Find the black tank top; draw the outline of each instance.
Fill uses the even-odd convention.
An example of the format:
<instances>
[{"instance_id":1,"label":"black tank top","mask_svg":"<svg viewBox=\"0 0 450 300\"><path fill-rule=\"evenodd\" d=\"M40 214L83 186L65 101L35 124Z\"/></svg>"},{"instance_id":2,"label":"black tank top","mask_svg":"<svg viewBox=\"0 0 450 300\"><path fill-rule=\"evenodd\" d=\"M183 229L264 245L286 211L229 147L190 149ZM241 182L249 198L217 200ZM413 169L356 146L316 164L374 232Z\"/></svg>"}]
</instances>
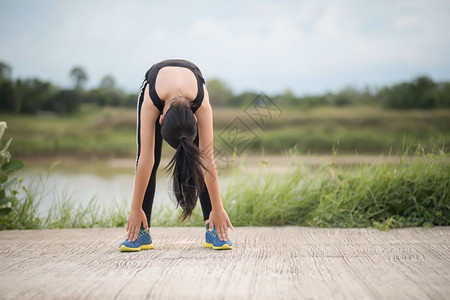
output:
<instances>
[{"instance_id":1,"label":"black tank top","mask_svg":"<svg viewBox=\"0 0 450 300\"><path fill-rule=\"evenodd\" d=\"M203 100L204 96L203 83L204 85L205 81L201 72L197 66L191 62L183 59L168 59L155 64L148 70L145 76L146 80L149 85L149 91L150 97L155 105L161 113L163 112L164 104L157 94L156 91L155 84L157 75L160 69L167 66L174 66L187 68L193 72L197 80L197 84L198 90L197 95L193 102L191 102L191 108L194 113L200 106Z\"/></svg>"}]
</instances>

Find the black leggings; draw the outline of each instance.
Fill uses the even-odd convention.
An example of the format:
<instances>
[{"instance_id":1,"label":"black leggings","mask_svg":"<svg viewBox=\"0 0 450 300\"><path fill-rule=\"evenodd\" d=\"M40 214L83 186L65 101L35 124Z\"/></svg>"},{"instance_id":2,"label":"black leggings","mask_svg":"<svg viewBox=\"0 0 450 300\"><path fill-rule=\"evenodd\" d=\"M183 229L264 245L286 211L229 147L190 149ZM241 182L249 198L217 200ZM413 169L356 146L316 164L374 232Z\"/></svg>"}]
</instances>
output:
<instances>
[{"instance_id":1,"label":"black leggings","mask_svg":"<svg viewBox=\"0 0 450 300\"><path fill-rule=\"evenodd\" d=\"M152 208L155 192L156 184L156 174L161 158L162 142L161 129L158 117L155 123L154 159L154 164L145 193L142 204L142 208L146 215L148 224L150 227ZM138 98L137 113L137 153L135 171L137 169L140 153L140 125L141 127L140 116L141 108L144 97L145 86L147 85L147 81L145 79L141 87L140 94ZM210 219L208 218L212 208L209 194L205 184L205 186L199 197L203 214L204 220ZM198 130L194 142L198 147L199 141Z\"/></svg>"}]
</instances>

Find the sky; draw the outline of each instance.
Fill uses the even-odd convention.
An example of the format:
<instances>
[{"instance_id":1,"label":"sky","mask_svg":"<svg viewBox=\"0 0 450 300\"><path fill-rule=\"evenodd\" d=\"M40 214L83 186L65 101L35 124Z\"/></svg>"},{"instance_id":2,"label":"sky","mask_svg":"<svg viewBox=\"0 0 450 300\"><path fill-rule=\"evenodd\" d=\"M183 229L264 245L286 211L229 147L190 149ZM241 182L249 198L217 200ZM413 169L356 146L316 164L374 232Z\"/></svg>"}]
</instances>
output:
<instances>
[{"instance_id":1,"label":"sky","mask_svg":"<svg viewBox=\"0 0 450 300\"><path fill-rule=\"evenodd\" d=\"M129 92L138 92L146 71L155 63L168 58L183 58L194 62L201 70L206 80L220 77L236 94L245 91L264 92L268 94L280 93L290 90L298 95L315 94L336 91L349 86L374 88L413 79L421 75L427 75L437 81L450 80L450 1L437 0L423 1L369 0L325 1L214 1L156 1L146 0L110 1L0 0L0 60L12 66L14 78L38 78L51 81L63 87L69 87L73 84L68 74L74 66L82 66L88 74L88 88L97 86L105 75L113 75L118 86Z\"/></svg>"}]
</instances>

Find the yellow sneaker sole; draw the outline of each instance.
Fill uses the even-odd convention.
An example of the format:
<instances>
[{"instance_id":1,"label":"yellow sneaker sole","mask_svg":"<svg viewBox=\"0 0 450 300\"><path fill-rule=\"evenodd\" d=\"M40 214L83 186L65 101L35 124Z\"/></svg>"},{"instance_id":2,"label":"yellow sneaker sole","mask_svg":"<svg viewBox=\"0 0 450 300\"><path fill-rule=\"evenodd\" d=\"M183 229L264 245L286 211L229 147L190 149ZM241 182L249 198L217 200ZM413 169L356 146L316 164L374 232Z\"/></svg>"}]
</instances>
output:
<instances>
[{"instance_id":1,"label":"yellow sneaker sole","mask_svg":"<svg viewBox=\"0 0 450 300\"><path fill-rule=\"evenodd\" d=\"M228 250L232 249L232 246L228 245L229 244L225 244L223 245L218 247L213 245L214 244L205 242L204 245L205 248L211 248L215 250Z\"/></svg>"},{"instance_id":2,"label":"yellow sneaker sole","mask_svg":"<svg viewBox=\"0 0 450 300\"><path fill-rule=\"evenodd\" d=\"M143 245L137 248L132 248L124 246L126 245L120 245L122 246L118 249L122 252L136 252L142 250L147 250L154 249L154 246L152 242L151 244Z\"/></svg>"}]
</instances>

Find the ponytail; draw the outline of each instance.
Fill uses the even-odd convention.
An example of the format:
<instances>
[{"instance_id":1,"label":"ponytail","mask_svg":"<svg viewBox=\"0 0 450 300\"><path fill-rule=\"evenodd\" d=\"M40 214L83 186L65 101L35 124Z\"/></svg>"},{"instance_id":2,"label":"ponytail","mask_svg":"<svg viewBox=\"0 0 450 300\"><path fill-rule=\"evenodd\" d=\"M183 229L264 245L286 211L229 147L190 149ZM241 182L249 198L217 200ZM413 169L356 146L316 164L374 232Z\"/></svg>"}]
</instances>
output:
<instances>
[{"instance_id":1,"label":"ponytail","mask_svg":"<svg viewBox=\"0 0 450 300\"><path fill-rule=\"evenodd\" d=\"M172 175L173 183L173 189L177 202L177 207L180 206L183 211L180 217L182 221L190 218L195 207L199 196L204 187L204 178L202 168L206 170L206 168L202 160L203 154L196 144L190 141L184 136L182 136L178 145L176 152L174 156L166 167L168 172L173 171Z\"/></svg>"}]
</instances>

